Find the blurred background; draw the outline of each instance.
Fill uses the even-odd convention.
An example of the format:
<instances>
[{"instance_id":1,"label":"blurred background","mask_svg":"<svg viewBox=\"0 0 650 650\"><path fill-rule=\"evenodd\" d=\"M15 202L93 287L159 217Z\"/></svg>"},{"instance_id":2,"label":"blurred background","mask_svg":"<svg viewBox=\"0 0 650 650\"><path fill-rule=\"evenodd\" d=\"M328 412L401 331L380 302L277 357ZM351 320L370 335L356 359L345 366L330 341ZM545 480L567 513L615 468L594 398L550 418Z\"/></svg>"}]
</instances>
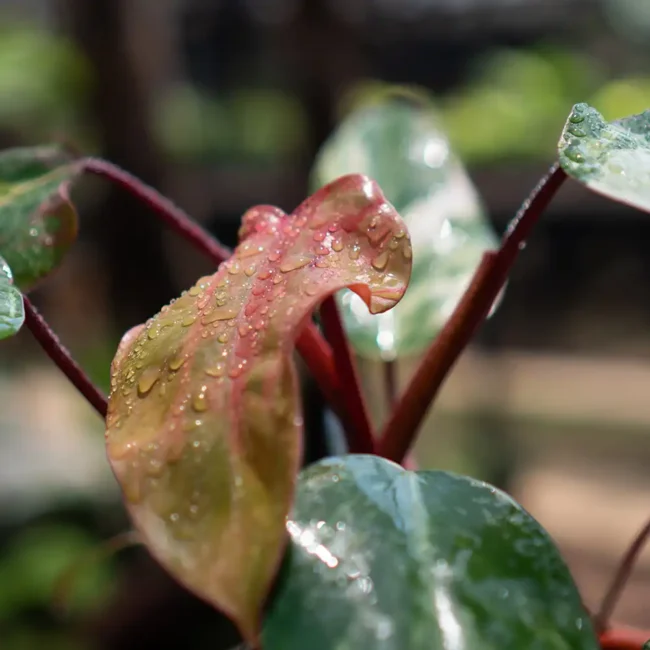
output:
<instances>
[{"instance_id":1,"label":"blurred background","mask_svg":"<svg viewBox=\"0 0 650 650\"><path fill-rule=\"evenodd\" d=\"M639 0L0 0L0 148L51 141L65 142L118 163L167 194L225 242L233 246L241 214L254 203L273 203L290 212L306 195L313 156L340 119L386 83L417 84L432 91L444 130L483 198L498 234L555 157L556 142L573 103L587 100L611 120L650 107L650 3ZM416 452L421 465L462 471L505 487L543 523L558 542L590 606L598 602L621 554L650 513L650 399L650 216L601 199L568 181L537 227L512 276L503 304L458 364L426 426ZM65 615L52 609L52 588L59 574L128 526L103 450L103 429L99 420L25 333L3 345L0 374L0 646L5 650L96 648L227 648L237 640L229 624L169 580L138 548L80 567ZM82 221L81 239L63 266L33 298L96 382L108 388L108 366L122 332L149 317L211 267L125 194L96 180L87 180L75 191ZM646 552L616 614L619 622L650 627L650 554ZM315 388L306 383L308 427L322 428L322 404ZM363 365L371 397L377 395L371 364ZM402 382L411 368L400 368Z\"/></svg>"}]
</instances>

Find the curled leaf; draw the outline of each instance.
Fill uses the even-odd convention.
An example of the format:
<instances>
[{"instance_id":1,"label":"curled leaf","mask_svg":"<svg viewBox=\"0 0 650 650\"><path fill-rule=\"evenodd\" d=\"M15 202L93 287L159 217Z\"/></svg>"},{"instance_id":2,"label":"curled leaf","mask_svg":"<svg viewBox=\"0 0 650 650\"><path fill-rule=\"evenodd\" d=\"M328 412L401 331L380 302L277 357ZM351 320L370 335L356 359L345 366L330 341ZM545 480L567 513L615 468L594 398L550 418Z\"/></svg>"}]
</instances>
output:
<instances>
[{"instance_id":1,"label":"curled leaf","mask_svg":"<svg viewBox=\"0 0 650 650\"><path fill-rule=\"evenodd\" d=\"M22 295L18 289L14 286L12 272L5 260L0 256L0 339L7 338L17 333L22 326L25 318L23 300Z\"/></svg>"},{"instance_id":2,"label":"curled leaf","mask_svg":"<svg viewBox=\"0 0 650 650\"><path fill-rule=\"evenodd\" d=\"M327 459L305 469L298 478L294 509L286 524L292 541L276 588L265 617L263 639L264 650L329 650L336 647L367 650L599 650L591 622L568 569L549 536L536 521L506 494L480 481L441 471L410 472L380 457L353 455Z\"/></svg>"},{"instance_id":3,"label":"curled leaf","mask_svg":"<svg viewBox=\"0 0 650 650\"><path fill-rule=\"evenodd\" d=\"M582 103L574 106L563 130L558 146L560 164L566 173L592 190L609 198L647 212L650 211L650 185L647 178L650 172L650 110L609 123L592 107Z\"/></svg>"},{"instance_id":4,"label":"curled leaf","mask_svg":"<svg viewBox=\"0 0 650 650\"><path fill-rule=\"evenodd\" d=\"M343 122L320 152L313 173L314 182L319 185L347 173L365 173L377 181L390 201L402 215L412 237L414 259L412 279L404 299L396 309L378 316L369 314L358 298L349 292L342 292L339 297L346 329L356 350L360 355L391 360L398 356L419 353L427 347L451 314L470 281L483 253L496 245L496 238L487 221L482 204L464 169L453 153L430 107L417 96L415 102L389 96L386 100L355 111Z\"/></svg>"},{"instance_id":5,"label":"curled leaf","mask_svg":"<svg viewBox=\"0 0 650 650\"><path fill-rule=\"evenodd\" d=\"M81 172L81 163L58 147L42 147L10 149L0 153L0 251L12 269L16 284L25 292L58 265L77 236L77 214L68 196L69 185Z\"/></svg>"},{"instance_id":6,"label":"curled leaf","mask_svg":"<svg viewBox=\"0 0 650 650\"><path fill-rule=\"evenodd\" d=\"M330 293L349 285L376 314L390 308L401 298L409 278L411 253L408 234L400 218L373 181L359 175L342 178L317 192L289 216L276 208L261 205L244 214L239 246L213 277L205 277L143 326L126 333L113 363L107 427L107 452L126 499L129 513L152 553L179 581L231 617L248 640L256 640L261 605L275 573L285 542L284 521L290 507L301 454L302 421L292 354L294 340L316 306Z\"/></svg>"}]
</instances>

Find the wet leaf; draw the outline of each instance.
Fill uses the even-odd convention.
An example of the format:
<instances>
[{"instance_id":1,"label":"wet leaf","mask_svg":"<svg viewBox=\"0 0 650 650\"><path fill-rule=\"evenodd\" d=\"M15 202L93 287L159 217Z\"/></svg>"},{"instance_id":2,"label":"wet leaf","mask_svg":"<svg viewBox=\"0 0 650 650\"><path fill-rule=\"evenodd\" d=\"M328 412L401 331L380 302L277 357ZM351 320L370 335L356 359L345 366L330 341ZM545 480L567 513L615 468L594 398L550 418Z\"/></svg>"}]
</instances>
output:
<instances>
[{"instance_id":1,"label":"wet leaf","mask_svg":"<svg viewBox=\"0 0 650 650\"><path fill-rule=\"evenodd\" d=\"M414 260L412 279L404 299L396 309L378 316L370 315L358 298L349 292L342 292L339 297L347 331L358 355L390 360L402 355L417 354L426 348L447 320L467 286L485 250L495 247L497 240L487 221L482 204L464 169L453 153L430 108L426 105L390 98L371 106L358 109L345 120L325 145L318 157L313 174L315 184L319 185L343 174L356 172L367 174L378 182L388 198L404 218L412 238Z\"/></svg>"},{"instance_id":2,"label":"wet leaf","mask_svg":"<svg viewBox=\"0 0 650 650\"><path fill-rule=\"evenodd\" d=\"M373 181L361 176L349 176L321 189L289 217L276 208L261 206L249 210L243 219L239 246L213 277L205 277L146 324L127 333L114 360L107 430L108 455L125 495L130 515L154 555L179 581L232 617L248 640L255 639L260 607L275 573L286 538L284 520L289 510L300 459L302 424L292 352L295 337L321 299L347 285L359 293L375 313L391 308L403 295L410 272L410 243L404 224Z\"/></svg>"},{"instance_id":3,"label":"wet leaf","mask_svg":"<svg viewBox=\"0 0 650 650\"><path fill-rule=\"evenodd\" d=\"M81 163L59 148L43 147L9 149L0 153L0 251L13 271L16 284L25 292L58 265L77 236L77 215L68 195L70 183L81 173Z\"/></svg>"},{"instance_id":4,"label":"wet leaf","mask_svg":"<svg viewBox=\"0 0 650 650\"><path fill-rule=\"evenodd\" d=\"M371 455L327 459L304 470L299 478L294 509L286 525L292 541L264 622L263 650L328 650L332 648L367 650L597 650L599 646L571 576L550 538L536 521L508 496L483 482L441 471L409 472L388 461Z\"/></svg>"},{"instance_id":5,"label":"wet leaf","mask_svg":"<svg viewBox=\"0 0 650 650\"><path fill-rule=\"evenodd\" d=\"M593 108L583 103L574 106L564 128L558 145L560 164L566 173L592 190L609 198L645 211L650 211L650 111L628 117L609 123Z\"/></svg>"},{"instance_id":6,"label":"wet leaf","mask_svg":"<svg viewBox=\"0 0 650 650\"><path fill-rule=\"evenodd\" d=\"M19 331L23 324L24 320L24 308L22 296L20 292L13 284L13 277L10 269L5 260L0 257L0 339L11 337Z\"/></svg>"}]
</instances>

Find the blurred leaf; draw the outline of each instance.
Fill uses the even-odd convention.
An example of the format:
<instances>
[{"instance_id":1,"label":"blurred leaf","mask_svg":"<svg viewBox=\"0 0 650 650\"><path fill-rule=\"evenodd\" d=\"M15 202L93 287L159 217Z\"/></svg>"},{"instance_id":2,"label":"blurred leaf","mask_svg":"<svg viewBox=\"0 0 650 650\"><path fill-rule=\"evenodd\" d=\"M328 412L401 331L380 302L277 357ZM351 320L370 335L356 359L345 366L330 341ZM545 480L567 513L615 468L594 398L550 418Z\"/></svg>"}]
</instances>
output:
<instances>
[{"instance_id":1,"label":"blurred leaf","mask_svg":"<svg viewBox=\"0 0 650 650\"><path fill-rule=\"evenodd\" d=\"M83 556L91 552L98 543L79 529L63 526L42 526L28 529L11 540L10 546L4 550L0 564L0 619L6 619L26 609L38 608L47 610L52 606L55 586L61 575ZM70 602L71 610L76 613L86 612L100 604L107 596L112 580L109 563L98 564L89 567L80 575Z\"/></svg>"},{"instance_id":2,"label":"blurred leaf","mask_svg":"<svg viewBox=\"0 0 650 650\"><path fill-rule=\"evenodd\" d=\"M11 337L19 331L23 324L25 315L22 296L20 292L13 284L13 278L11 270L4 259L0 256L0 339Z\"/></svg>"},{"instance_id":3,"label":"blurred leaf","mask_svg":"<svg viewBox=\"0 0 650 650\"><path fill-rule=\"evenodd\" d=\"M403 216L412 238L414 260L413 273L405 298L394 310L380 315L371 315L357 296L345 291L340 297L346 329L357 352L362 356L392 359L399 355L417 354L427 347L447 320L470 281L484 251L495 246L497 240L487 220L480 200L464 169L454 155L429 106L421 101L419 105L394 98L355 111L340 126L324 146L317 159L313 173L313 185L320 185L346 173L363 173L377 180L389 200Z\"/></svg>"},{"instance_id":4,"label":"blurred leaf","mask_svg":"<svg viewBox=\"0 0 650 650\"><path fill-rule=\"evenodd\" d=\"M614 120L633 113L643 112L650 104L650 79L636 78L616 79L604 85L592 98L590 103L600 112L606 120Z\"/></svg>"},{"instance_id":5,"label":"blurred leaf","mask_svg":"<svg viewBox=\"0 0 650 650\"><path fill-rule=\"evenodd\" d=\"M608 124L595 109L583 103L574 106L562 133L558 146L560 163L565 172L592 190L609 198L645 211L650 211L650 122L650 111L627 117Z\"/></svg>"},{"instance_id":6,"label":"blurred leaf","mask_svg":"<svg viewBox=\"0 0 650 650\"><path fill-rule=\"evenodd\" d=\"M92 75L90 66L79 50L71 43L50 31L21 26L6 20L0 20L2 27L0 34L0 124L7 128L17 128L26 138L36 133L40 137L47 137L55 129L76 129L79 121L76 117L91 88Z\"/></svg>"},{"instance_id":7,"label":"blurred leaf","mask_svg":"<svg viewBox=\"0 0 650 650\"><path fill-rule=\"evenodd\" d=\"M546 47L537 49L515 49L498 50L480 59L474 76L458 91L444 99L441 114L441 119L452 145L466 164L486 164L500 161L533 160L548 157L553 151L552 141L564 118L566 105L593 92L597 87L601 76L594 61L574 52Z\"/></svg>"},{"instance_id":8,"label":"blurred leaf","mask_svg":"<svg viewBox=\"0 0 650 650\"><path fill-rule=\"evenodd\" d=\"M274 207L258 206L244 214L240 244L232 257L144 325L126 333L113 363L107 432L107 452L125 495L128 509L148 548L177 579L233 619L248 640L256 637L260 609L276 570L285 541L284 519L290 508L295 477L299 468L302 426L291 344L315 307L330 293L351 284L376 313L390 308L401 298L410 274L410 242L403 223L374 182L362 176L348 176L317 192L289 216Z\"/></svg>"},{"instance_id":9,"label":"blurred leaf","mask_svg":"<svg viewBox=\"0 0 650 650\"><path fill-rule=\"evenodd\" d=\"M76 238L78 225L76 212L69 198L69 186L81 172L81 164L60 148L43 146L31 148L16 148L0 152L0 251L12 270L16 284L25 292L58 265Z\"/></svg>"},{"instance_id":10,"label":"blurred leaf","mask_svg":"<svg viewBox=\"0 0 650 650\"><path fill-rule=\"evenodd\" d=\"M409 472L388 461L371 455L327 459L304 470L299 477L293 513L287 523L291 544L263 625L264 650L329 650L334 647L361 650L521 650L597 650L599 646L573 580L551 539L536 521L507 495L486 483L440 471Z\"/></svg>"}]
</instances>

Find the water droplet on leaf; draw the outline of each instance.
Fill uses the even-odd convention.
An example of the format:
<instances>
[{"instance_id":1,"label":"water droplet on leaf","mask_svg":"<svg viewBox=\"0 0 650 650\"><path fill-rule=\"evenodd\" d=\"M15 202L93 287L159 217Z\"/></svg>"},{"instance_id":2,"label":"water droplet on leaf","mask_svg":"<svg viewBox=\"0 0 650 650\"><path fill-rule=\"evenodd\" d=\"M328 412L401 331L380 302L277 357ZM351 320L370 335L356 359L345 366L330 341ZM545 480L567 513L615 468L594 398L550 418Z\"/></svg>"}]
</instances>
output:
<instances>
[{"instance_id":1,"label":"water droplet on leaf","mask_svg":"<svg viewBox=\"0 0 650 650\"><path fill-rule=\"evenodd\" d=\"M160 377L160 370L152 365L144 370L138 382L138 396L143 397L149 394L153 387Z\"/></svg>"}]
</instances>

